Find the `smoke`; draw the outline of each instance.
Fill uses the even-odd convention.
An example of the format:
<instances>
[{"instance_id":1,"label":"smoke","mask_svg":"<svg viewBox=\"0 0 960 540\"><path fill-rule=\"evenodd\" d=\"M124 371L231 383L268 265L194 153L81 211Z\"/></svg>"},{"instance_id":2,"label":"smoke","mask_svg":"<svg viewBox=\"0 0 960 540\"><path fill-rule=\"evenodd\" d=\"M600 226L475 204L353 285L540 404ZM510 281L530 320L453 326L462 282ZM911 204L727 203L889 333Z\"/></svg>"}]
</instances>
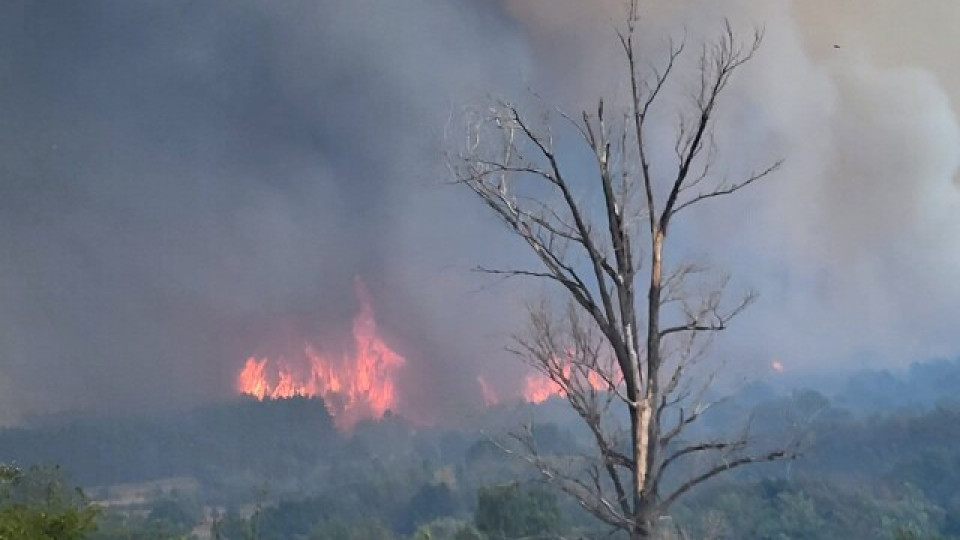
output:
<instances>
[{"instance_id":1,"label":"smoke","mask_svg":"<svg viewBox=\"0 0 960 540\"><path fill-rule=\"evenodd\" d=\"M232 395L233 376L248 356L288 354L308 340L334 349L345 346L356 304L351 285L355 275L367 282L384 338L409 360L400 382L404 412L424 420L482 403L477 374L505 393L516 389L519 368L500 351L521 319L522 283L495 284L468 271L474 264L498 265L524 253L468 194L443 184L443 128L458 106L486 93L522 96L527 85L564 104L594 103L599 93L622 96L623 86L602 84L622 69L612 28L623 5L619 0L359 1L260 3L249 1L82 2L26 0L0 6L0 378L0 423L51 410L180 407ZM746 0L666 2L649 2L645 12L644 50L662 51L662 35L686 33L692 42L713 34L726 16L740 28L764 24L765 46L726 97L722 138L732 171L782 156L788 161L779 177L734 202L715 204L677 231L681 253L707 258L736 276L735 287L757 287L763 298L717 352L752 362L780 358L786 369L902 362L935 355L954 355L960 346L950 326L960 303L956 174L960 136L956 120L960 75L937 36L948 36L960 6L933 1L904 8L892 0L847 3Z\"/></svg>"},{"instance_id":2,"label":"smoke","mask_svg":"<svg viewBox=\"0 0 960 540\"><path fill-rule=\"evenodd\" d=\"M721 108L721 164L733 173L747 171L784 156L786 165L772 180L738 197L706 207L675 232L681 244L674 254L707 260L735 276L734 287L759 289L762 299L721 344L718 355L746 365L767 364L778 358L788 371L888 366L938 356L955 356L960 344L949 326L957 319L960 291L955 277L960 269L960 199L955 178L960 160L960 135L955 110L960 100L960 73L951 65L952 55L939 36L949 35L949 21L960 15L960 6L940 1L909 8L892 1L851 3L732 0L717 2L647 2L642 26L643 50L656 51L656 40L667 34L686 36L689 45L716 35L725 16L747 37L753 25L765 29L764 47L727 94ZM564 73L575 81L565 85L569 102L593 99L600 93L623 97L623 88L598 86L595 82L624 70L615 39L594 44L622 2L611 1L588 13L581 2L518 2L510 5L538 30L540 53L549 55L552 40L563 35L562 57L552 57L555 65L573 58L584 65L566 63ZM580 79L581 69L594 75Z\"/></svg>"},{"instance_id":3,"label":"smoke","mask_svg":"<svg viewBox=\"0 0 960 540\"><path fill-rule=\"evenodd\" d=\"M513 87L526 57L525 46L509 18L487 2L293 1L279 5L233 0L129 3L107 1L5 3L0 18L5 24L0 100L0 381L0 406L10 422L25 414L75 408L120 410L183 406L232 395L235 374L248 356L300 352L306 340L333 350L349 345L351 319L357 311L352 282L359 275L370 289L381 328L407 357L406 406L414 415L437 409L440 403L479 402L474 380L481 355L497 350L481 343L504 328L479 321L509 321L498 305L504 293L474 294L480 283L467 269L494 247L474 245L486 234L482 210L464 202L464 193L446 185L441 159L443 127L457 102L476 92Z\"/></svg>"}]
</instances>

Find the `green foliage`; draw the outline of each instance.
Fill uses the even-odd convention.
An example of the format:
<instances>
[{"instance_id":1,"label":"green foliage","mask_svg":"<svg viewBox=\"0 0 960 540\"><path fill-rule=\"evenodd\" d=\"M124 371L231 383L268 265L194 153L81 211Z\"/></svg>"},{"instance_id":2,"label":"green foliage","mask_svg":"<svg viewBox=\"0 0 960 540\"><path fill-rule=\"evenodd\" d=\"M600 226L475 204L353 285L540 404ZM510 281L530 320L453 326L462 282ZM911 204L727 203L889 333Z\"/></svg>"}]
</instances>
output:
<instances>
[{"instance_id":1,"label":"green foliage","mask_svg":"<svg viewBox=\"0 0 960 540\"><path fill-rule=\"evenodd\" d=\"M755 484L727 484L706 490L695 499L679 509L675 516L692 538L707 537L726 539L750 538L760 540L845 540L851 538L868 538L880 540L902 540L914 538L927 540L938 538L943 520L942 511L910 486L904 486L895 493L871 493L862 489L848 490L820 481L791 482L766 480Z\"/></svg>"},{"instance_id":2,"label":"green foliage","mask_svg":"<svg viewBox=\"0 0 960 540\"><path fill-rule=\"evenodd\" d=\"M190 534L190 530L176 526L161 520L151 520L141 516L115 512L106 512L98 521L97 529L84 538L91 540L191 540L195 537Z\"/></svg>"},{"instance_id":3,"label":"green foliage","mask_svg":"<svg viewBox=\"0 0 960 540\"><path fill-rule=\"evenodd\" d=\"M28 463L38 462L57 463L70 470L77 480L84 485L103 485L138 482L171 477L192 477L213 484L234 474L253 472L269 478L296 478L303 474L304 468L328 456L331 445L338 438L332 420L322 400L297 397L260 402L246 397L232 403L207 406L176 417L142 418L92 418L55 422L32 429L0 429L0 446L4 451L3 458Z\"/></svg>"},{"instance_id":4,"label":"green foliage","mask_svg":"<svg viewBox=\"0 0 960 540\"><path fill-rule=\"evenodd\" d=\"M470 524L460 520L451 518L442 518L420 526L414 534L411 540L483 540L481 534Z\"/></svg>"},{"instance_id":5,"label":"green foliage","mask_svg":"<svg viewBox=\"0 0 960 540\"><path fill-rule=\"evenodd\" d=\"M423 523L439 517L456 515L460 506L456 494L450 486L445 483L422 485L413 496L409 503L405 513L408 517L411 525Z\"/></svg>"},{"instance_id":6,"label":"green foliage","mask_svg":"<svg viewBox=\"0 0 960 540\"><path fill-rule=\"evenodd\" d=\"M522 489L518 482L504 485L483 487L478 491L478 504L475 514L475 522L478 530L492 539L496 540L514 538L546 536L560 531L561 518L555 495L542 489Z\"/></svg>"},{"instance_id":7,"label":"green foliage","mask_svg":"<svg viewBox=\"0 0 960 540\"><path fill-rule=\"evenodd\" d=\"M345 524L341 521L334 519L317 524L309 536L310 540L394 540L395 537L391 531L376 521L350 525Z\"/></svg>"},{"instance_id":8,"label":"green foliage","mask_svg":"<svg viewBox=\"0 0 960 540\"><path fill-rule=\"evenodd\" d=\"M221 540L287 540L291 538L317 540L395 540L394 532L377 518L369 515L376 512L375 506L366 518L359 517L354 519L345 518L347 513L340 513L326 504L332 500L326 497L305 499L298 501L286 501L276 505L259 508L246 519L235 512L229 512L214 522L215 537Z\"/></svg>"},{"instance_id":9,"label":"green foliage","mask_svg":"<svg viewBox=\"0 0 960 540\"><path fill-rule=\"evenodd\" d=\"M205 409L184 419L131 425L87 420L87 424L34 430L0 429L0 448L41 455L55 448L92 468L76 471L100 486L121 478L185 472L197 481L180 490L188 495L154 493L155 499L125 507L108 506L98 514L58 469L0 467L0 539L166 540L187 539L207 508L228 508L211 532L220 540L398 539L411 540L501 540L509 538L601 538L609 531L566 497L557 498L530 484L533 472L481 435L435 428L412 429L398 417L360 424L349 438L333 432L321 403L311 400L288 400L262 404L248 401ZM811 429L803 458L788 465L759 466L704 486L674 506L673 521L690 539L737 540L960 540L960 446L960 408L943 407L862 417L835 408L823 394L799 391L787 396L759 387L726 409L713 410L706 427L722 434L750 415L759 434L766 436L797 420ZM537 444L560 456L582 442L583 433L571 429L560 414L536 429ZM105 486L91 493L121 501L126 497ZM498 409L489 425L507 414ZM708 439L714 432L693 433ZM137 460L150 462L144 469Z\"/></svg>"},{"instance_id":10,"label":"green foliage","mask_svg":"<svg viewBox=\"0 0 960 540\"><path fill-rule=\"evenodd\" d=\"M459 530L454 537L454 540L485 540L485 537L475 528L471 526L467 525Z\"/></svg>"},{"instance_id":11,"label":"green foliage","mask_svg":"<svg viewBox=\"0 0 960 540\"><path fill-rule=\"evenodd\" d=\"M948 540L947 538L936 534L930 535L926 535L917 532L909 528L903 527L897 527L893 532L893 540Z\"/></svg>"},{"instance_id":12,"label":"green foliage","mask_svg":"<svg viewBox=\"0 0 960 540\"><path fill-rule=\"evenodd\" d=\"M65 476L58 468L36 467L23 471L3 464L0 468L0 540L80 540L94 528L97 509L90 505L79 489L70 489Z\"/></svg>"}]
</instances>

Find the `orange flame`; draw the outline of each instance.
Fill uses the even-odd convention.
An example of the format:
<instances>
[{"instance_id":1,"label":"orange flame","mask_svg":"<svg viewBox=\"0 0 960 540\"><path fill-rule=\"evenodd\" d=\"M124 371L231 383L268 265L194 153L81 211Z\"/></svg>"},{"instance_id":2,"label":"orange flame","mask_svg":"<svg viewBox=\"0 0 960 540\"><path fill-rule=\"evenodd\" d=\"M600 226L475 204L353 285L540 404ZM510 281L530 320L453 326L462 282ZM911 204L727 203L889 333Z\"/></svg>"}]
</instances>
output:
<instances>
[{"instance_id":1,"label":"orange flame","mask_svg":"<svg viewBox=\"0 0 960 540\"><path fill-rule=\"evenodd\" d=\"M247 361L244 367L238 376L238 388L242 392L262 400L271 395L272 393L266 380L264 373L268 359L265 358L261 360L251 357Z\"/></svg>"},{"instance_id":2,"label":"orange flame","mask_svg":"<svg viewBox=\"0 0 960 540\"><path fill-rule=\"evenodd\" d=\"M565 392L558 383L542 373L534 373L526 376L522 392L525 400L531 403L539 404L554 396L564 396ZM603 376L593 370L586 372L586 382L594 391L603 392L610 390L610 386ZM579 371L572 375L571 365L565 365L563 369L564 377L568 379L575 377L584 377Z\"/></svg>"},{"instance_id":3,"label":"orange flame","mask_svg":"<svg viewBox=\"0 0 960 540\"><path fill-rule=\"evenodd\" d=\"M303 356L309 365L307 370L293 370L282 357L272 362L267 358L249 357L237 377L237 391L260 400L302 396L323 398L338 428L349 431L360 419L382 417L385 412L396 407L397 399L394 380L397 373L406 363L404 358L389 347L379 336L369 293L358 278L355 284L360 310L353 320L352 331L354 342L353 354L345 354L338 362L320 353L309 343L304 347ZM273 369L271 373L266 372L269 364Z\"/></svg>"},{"instance_id":4,"label":"orange flame","mask_svg":"<svg viewBox=\"0 0 960 540\"><path fill-rule=\"evenodd\" d=\"M554 396L560 396L564 395L564 391L557 383L546 376L540 373L527 375L524 381L523 396L526 401L537 404L541 403Z\"/></svg>"}]
</instances>

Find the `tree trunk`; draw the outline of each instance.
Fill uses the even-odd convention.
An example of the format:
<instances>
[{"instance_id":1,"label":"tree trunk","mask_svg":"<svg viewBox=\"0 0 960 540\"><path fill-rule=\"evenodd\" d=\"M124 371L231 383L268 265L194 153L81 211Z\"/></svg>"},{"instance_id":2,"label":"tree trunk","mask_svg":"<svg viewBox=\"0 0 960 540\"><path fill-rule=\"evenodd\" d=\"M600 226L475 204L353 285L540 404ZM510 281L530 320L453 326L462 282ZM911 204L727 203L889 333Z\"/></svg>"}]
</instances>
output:
<instances>
[{"instance_id":1,"label":"tree trunk","mask_svg":"<svg viewBox=\"0 0 960 540\"><path fill-rule=\"evenodd\" d=\"M653 524L649 519L637 517L639 522L630 532L630 540L651 540L654 536L654 531Z\"/></svg>"},{"instance_id":2,"label":"tree trunk","mask_svg":"<svg viewBox=\"0 0 960 540\"><path fill-rule=\"evenodd\" d=\"M662 278L662 248L665 235L661 228L655 226L651 232L652 242L650 285L648 296L647 355L646 370L644 374L646 385L635 406L631 407L631 429L633 437L634 461L634 513L633 517L637 524L630 533L631 540L645 540L652 537L654 516L653 511L656 494L652 491L655 479L651 477L657 460L658 439L660 430L656 410L659 388L657 376L660 364L660 313Z\"/></svg>"},{"instance_id":3,"label":"tree trunk","mask_svg":"<svg viewBox=\"0 0 960 540\"><path fill-rule=\"evenodd\" d=\"M719 290L704 297L695 293L691 299L705 304L699 313L662 314L664 298L688 297L680 282L695 269L682 267L664 278L665 237L676 212L706 200L731 194L776 171L780 162L737 181L713 177L712 116L718 98L733 71L754 56L763 34L757 31L752 44L739 45L729 24L716 43L704 45L700 59L700 88L689 111L680 110L681 122L675 141L679 166L675 177L659 179L651 165L644 124L685 46L671 43L665 66L640 68L635 46L638 0L630 0L626 32L618 33L625 52L632 97L621 123L606 124L602 99L595 113L583 112L582 122L571 119L597 161L606 209L605 228L592 227L589 209L573 197L580 185L569 183L555 149L551 128L535 129L514 106L502 102L493 107L494 114L469 118L467 150L454 165L459 180L481 197L530 247L543 266L539 269L486 270L497 275L542 277L558 284L570 296L574 310L582 309L602 335L595 344L590 329L571 322L559 330L567 336L559 336L546 313L532 317L534 339L520 340L521 354L557 383L594 434L611 487L598 478L599 467L589 482L543 458L529 445L530 461L598 518L625 533L632 540L651 540L670 505L687 490L727 470L744 464L783 458L784 451L759 456L737 455L732 461L722 460L665 495L657 491L664 468L685 456L741 448L746 439L675 449L668 446L700 412L684 417L682 380L691 375L684 366L703 352L693 346L699 331L705 336L719 331L750 302L751 296L727 314L721 311ZM619 398L629 411L631 450L622 450L620 437L605 433L603 418L610 402L598 398L598 390L589 379L591 370L605 379L611 397ZM639 272L633 239L642 234L650 264L646 310L636 294ZM558 200L529 198L538 192L513 187L518 176L542 183ZM683 339L690 351L662 345L664 340ZM565 341L573 340L578 358L567 358ZM680 413L665 415L661 426L661 416L668 404ZM602 366L611 353L617 367ZM632 224L650 220L642 233ZM643 191L646 200L635 201L633 193ZM587 377L587 381L570 381L571 375ZM678 325L673 319L687 315Z\"/></svg>"}]
</instances>

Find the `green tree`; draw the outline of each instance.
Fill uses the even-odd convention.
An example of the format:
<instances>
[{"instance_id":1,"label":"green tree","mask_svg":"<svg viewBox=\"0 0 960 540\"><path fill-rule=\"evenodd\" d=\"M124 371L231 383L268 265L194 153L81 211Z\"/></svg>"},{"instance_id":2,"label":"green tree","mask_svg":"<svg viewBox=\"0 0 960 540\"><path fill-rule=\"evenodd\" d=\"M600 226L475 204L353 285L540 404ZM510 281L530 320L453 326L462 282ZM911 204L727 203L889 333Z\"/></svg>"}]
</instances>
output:
<instances>
[{"instance_id":1,"label":"green tree","mask_svg":"<svg viewBox=\"0 0 960 540\"><path fill-rule=\"evenodd\" d=\"M429 523L420 526L413 536L413 540L482 540L482 537L478 531L469 524L457 519L447 517L434 520Z\"/></svg>"},{"instance_id":2,"label":"green tree","mask_svg":"<svg viewBox=\"0 0 960 540\"><path fill-rule=\"evenodd\" d=\"M0 540L79 540L94 528L98 510L90 504L79 488L70 489L65 474L57 467L32 467L24 471L8 465L0 465Z\"/></svg>"},{"instance_id":3,"label":"green tree","mask_svg":"<svg viewBox=\"0 0 960 540\"><path fill-rule=\"evenodd\" d=\"M327 520L316 525L310 535L310 540L393 540L395 537L392 532L380 523L375 521L366 523L354 524L349 525L339 520Z\"/></svg>"},{"instance_id":4,"label":"green tree","mask_svg":"<svg viewBox=\"0 0 960 540\"><path fill-rule=\"evenodd\" d=\"M473 527L468 525L460 529L455 535L454 540L485 540L484 536L477 529Z\"/></svg>"},{"instance_id":5,"label":"green tree","mask_svg":"<svg viewBox=\"0 0 960 540\"><path fill-rule=\"evenodd\" d=\"M541 489L522 489L517 482L505 485L482 487L478 493L478 504L475 514L475 522L478 530L490 538L499 540L512 538L541 537L560 532L562 521L554 494Z\"/></svg>"}]
</instances>

